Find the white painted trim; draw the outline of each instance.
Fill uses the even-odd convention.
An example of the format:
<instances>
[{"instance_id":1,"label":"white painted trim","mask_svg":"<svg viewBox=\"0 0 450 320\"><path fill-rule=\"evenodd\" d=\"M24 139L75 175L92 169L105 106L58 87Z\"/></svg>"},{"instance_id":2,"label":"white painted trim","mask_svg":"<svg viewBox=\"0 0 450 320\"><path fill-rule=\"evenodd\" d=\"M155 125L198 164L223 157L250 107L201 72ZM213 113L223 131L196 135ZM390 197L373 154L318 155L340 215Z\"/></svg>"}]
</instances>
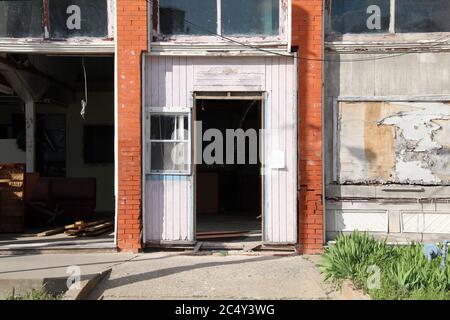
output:
<instances>
[{"instance_id":1,"label":"white painted trim","mask_svg":"<svg viewBox=\"0 0 450 320\"><path fill-rule=\"evenodd\" d=\"M295 211L293 219L294 221L294 235L295 243L299 243L299 237L298 239L299 231L298 227L300 222L301 223L299 214L298 205L299 200L298 197L299 185L298 187L299 175L298 169L299 167L299 160L298 155L299 147L298 149L299 143L298 125L299 119L298 107L299 91L299 66L298 51L293 55L295 56L294 63L294 92L295 96L294 107L294 115L295 119L294 124L295 143L294 150L293 154L295 167L294 174L295 178L294 199L296 199L294 206L294 211Z\"/></svg>"},{"instance_id":2,"label":"white painted trim","mask_svg":"<svg viewBox=\"0 0 450 320\"><path fill-rule=\"evenodd\" d=\"M142 107L146 105L146 100L145 102L146 94L146 89L145 64L146 60L145 57L142 61L142 66L141 71L142 81L141 86L142 90L141 99L141 142L141 210L142 222L141 226L142 232L142 236L141 240L142 244L146 242L146 216L145 212L146 204L146 172L147 170L145 153L146 149L146 124L145 126L146 119L146 115Z\"/></svg>"},{"instance_id":3,"label":"white painted trim","mask_svg":"<svg viewBox=\"0 0 450 320\"><path fill-rule=\"evenodd\" d=\"M287 28L286 32L287 36L287 52L289 53L291 52L292 44L292 0L288 0L288 4L287 21Z\"/></svg>"},{"instance_id":4,"label":"white painted trim","mask_svg":"<svg viewBox=\"0 0 450 320\"><path fill-rule=\"evenodd\" d=\"M258 43L252 42L246 43L249 47L233 44L233 45L221 43L203 43L205 44L198 43L194 44L178 43L170 43L152 42L152 49L149 55L154 56L273 56L277 54L286 55L287 42L274 42ZM267 51L258 50L250 47L257 47Z\"/></svg>"},{"instance_id":5,"label":"white painted trim","mask_svg":"<svg viewBox=\"0 0 450 320\"><path fill-rule=\"evenodd\" d=\"M114 237L114 244L117 248L118 242L118 206L119 202L118 195L118 181L119 177L118 170L118 156L119 152L118 145L118 109L118 76L117 37L117 27L114 30L114 68L114 152L114 191L114 198L115 204L114 208L115 214ZM117 11L117 7L115 7L114 21L114 25L117 26Z\"/></svg>"},{"instance_id":6,"label":"white painted trim","mask_svg":"<svg viewBox=\"0 0 450 320\"><path fill-rule=\"evenodd\" d=\"M396 0L390 0L390 18L389 29L389 33L394 34L395 34L395 20L396 4Z\"/></svg>"},{"instance_id":7,"label":"white painted trim","mask_svg":"<svg viewBox=\"0 0 450 320\"><path fill-rule=\"evenodd\" d=\"M333 168L332 177L331 177L333 182L337 182L338 180L338 159L337 155L338 155L339 142L338 133L339 133L338 126L338 104L339 102L337 98L333 99L333 111L332 109L333 117L333 144L332 157L333 155L332 164Z\"/></svg>"},{"instance_id":8,"label":"white painted trim","mask_svg":"<svg viewBox=\"0 0 450 320\"><path fill-rule=\"evenodd\" d=\"M98 41L92 40L81 40L78 42L72 38L70 41L58 42L45 42L41 39L34 41L8 40L0 39L0 52L13 53L22 53L45 54L115 54L115 42L111 40Z\"/></svg>"},{"instance_id":9,"label":"white painted trim","mask_svg":"<svg viewBox=\"0 0 450 320\"><path fill-rule=\"evenodd\" d=\"M116 5L116 1L114 0L107 0L108 24L108 36L114 38L115 38L115 17L116 9L115 11Z\"/></svg>"},{"instance_id":10,"label":"white painted trim","mask_svg":"<svg viewBox=\"0 0 450 320\"><path fill-rule=\"evenodd\" d=\"M161 107L154 107L146 106L144 111L150 113L155 114L174 115L176 115L182 113L187 113L191 112L191 108L181 108Z\"/></svg>"},{"instance_id":11,"label":"white painted trim","mask_svg":"<svg viewBox=\"0 0 450 320\"><path fill-rule=\"evenodd\" d=\"M216 22L217 24L216 29L216 33L220 35L222 34L222 16L221 18L222 10L222 0L216 0L217 12L217 18Z\"/></svg>"}]
</instances>

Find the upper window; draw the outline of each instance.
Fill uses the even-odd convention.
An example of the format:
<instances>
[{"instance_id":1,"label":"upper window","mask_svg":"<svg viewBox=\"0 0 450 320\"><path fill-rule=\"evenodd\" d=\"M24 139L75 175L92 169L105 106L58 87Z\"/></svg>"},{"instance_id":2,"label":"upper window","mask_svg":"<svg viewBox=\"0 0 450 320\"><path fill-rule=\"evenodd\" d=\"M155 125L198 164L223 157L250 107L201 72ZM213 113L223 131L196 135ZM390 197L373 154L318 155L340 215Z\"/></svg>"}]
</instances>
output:
<instances>
[{"instance_id":1,"label":"upper window","mask_svg":"<svg viewBox=\"0 0 450 320\"><path fill-rule=\"evenodd\" d=\"M160 24L160 32L165 35L176 35L180 34L189 35L209 35L213 34L230 35L278 35L279 31L280 9L279 0L197 0L159 0Z\"/></svg>"},{"instance_id":2,"label":"upper window","mask_svg":"<svg viewBox=\"0 0 450 320\"><path fill-rule=\"evenodd\" d=\"M396 0L395 27L395 32L450 32L450 0Z\"/></svg>"},{"instance_id":3,"label":"upper window","mask_svg":"<svg viewBox=\"0 0 450 320\"><path fill-rule=\"evenodd\" d=\"M42 37L44 33L43 24L43 1L30 0L28 1L8 1L0 0L0 37L6 38L35 37Z\"/></svg>"},{"instance_id":4,"label":"upper window","mask_svg":"<svg viewBox=\"0 0 450 320\"><path fill-rule=\"evenodd\" d=\"M0 0L0 38L25 38L23 37L57 39L75 37L108 37L108 0Z\"/></svg>"},{"instance_id":5,"label":"upper window","mask_svg":"<svg viewBox=\"0 0 450 320\"><path fill-rule=\"evenodd\" d=\"M333 31L341 34L350 33L381 33L389 31L390 13L390 0L332 0L332 6L331 10L332 14L331 18Z\"/></svg>"},{"instance_id":6,"label":"upper window","mask_svg":"<svg viewBox=\"0 0 450 320\"><path fill-rule=\"evenodd\" d=\"M331 28L333 33L344 34L352 33L356 34L387 33L416 33L439 32L450 32L450 1L446 0L331 0Z\"/></svg>"}]
</instances>

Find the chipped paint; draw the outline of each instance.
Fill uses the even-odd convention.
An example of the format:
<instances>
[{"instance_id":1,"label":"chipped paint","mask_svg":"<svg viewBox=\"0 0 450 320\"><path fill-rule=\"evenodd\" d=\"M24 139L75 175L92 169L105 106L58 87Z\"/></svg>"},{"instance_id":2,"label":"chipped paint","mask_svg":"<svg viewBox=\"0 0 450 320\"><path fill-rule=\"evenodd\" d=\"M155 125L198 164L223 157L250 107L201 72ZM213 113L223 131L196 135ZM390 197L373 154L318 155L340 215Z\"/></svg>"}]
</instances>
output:
<instances>
[{"instance_id":1,"label":"chipped paint","mask_svg":"<svg viewBox=\"0 0 450 320\"><path fill-rule=\"evenodd\" d=\"M403 102L348 102L340 104L338 122L338 134L340 141L338 153L338 174L339 182L349 184L392 183L434 185L446 184L450 183L450 167L447 163L450 141L450 104L438 102L421 103Z\"/></svg>"}]
</instances>

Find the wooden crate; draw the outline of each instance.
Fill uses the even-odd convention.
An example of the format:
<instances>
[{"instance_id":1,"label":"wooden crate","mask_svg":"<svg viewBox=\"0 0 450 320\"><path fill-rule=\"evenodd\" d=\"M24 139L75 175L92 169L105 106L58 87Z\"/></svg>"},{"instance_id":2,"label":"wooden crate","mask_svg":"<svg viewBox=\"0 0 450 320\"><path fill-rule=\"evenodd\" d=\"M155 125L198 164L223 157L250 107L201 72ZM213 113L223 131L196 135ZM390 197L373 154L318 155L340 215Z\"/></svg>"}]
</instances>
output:
<instances>
[{"instance_id":1,"label":"wooden crate","mask_svg":"<svg viewBox=\"0 0 450 320\"><path fill-rule=\"evenodd\" d=\"M24 182L25 164L0 164L0 233L14 233L23 232L25 228L24 199Z\"/></svg>"}]
</instances>

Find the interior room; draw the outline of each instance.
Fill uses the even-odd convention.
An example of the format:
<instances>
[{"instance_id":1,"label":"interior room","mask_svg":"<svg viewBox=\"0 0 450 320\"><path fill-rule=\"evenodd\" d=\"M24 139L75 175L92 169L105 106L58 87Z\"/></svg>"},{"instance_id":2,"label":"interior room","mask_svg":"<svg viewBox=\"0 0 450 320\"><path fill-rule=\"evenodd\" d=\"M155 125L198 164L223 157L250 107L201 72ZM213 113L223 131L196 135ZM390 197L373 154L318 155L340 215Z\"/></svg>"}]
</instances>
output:
<instances>
[{"instance_id":1,"label":"interior room","mask_svg":"<svg viewBox=\"0 0 450 320\"><path fill-rule=\"evenodd\" d=\"M45 248L86 245L93 246L112 246L114 241L114 62L113 56L71 56L8 54L0 58L0 249L9 250L25 248Z\"/></svg>"},{"instance_id":2,"label":"interior room","mask_svg":"<svg viewBox=\"0 0 450 320\"><path fill-rule=\"evenodd\" d=\"M261 100L242 99L236 98L227 100L201 99L196 99L196 124L202 123L202 161L196 161L196 240L229 242L240 241L260 241L262 234L262 185L261 164L259 160L260 144L259 131L262 127ZM230 138L227 134L227 129L242 129L245 133L254 132L254 140L248 137L245 138L245 145L239 144L238 139L234 140L233 150L226 147L230 145ZM222 139L222 151L219 147L211 149L214 144L218 142L217 138L207 139L205 133L211 129L221 133ZM245 161L239 160L238 152L245 152ZM256 161L252 156L251 149L257 156ZM208 159L209 154L214 159L214 163Z\"/></svg>"}]
</instances>

